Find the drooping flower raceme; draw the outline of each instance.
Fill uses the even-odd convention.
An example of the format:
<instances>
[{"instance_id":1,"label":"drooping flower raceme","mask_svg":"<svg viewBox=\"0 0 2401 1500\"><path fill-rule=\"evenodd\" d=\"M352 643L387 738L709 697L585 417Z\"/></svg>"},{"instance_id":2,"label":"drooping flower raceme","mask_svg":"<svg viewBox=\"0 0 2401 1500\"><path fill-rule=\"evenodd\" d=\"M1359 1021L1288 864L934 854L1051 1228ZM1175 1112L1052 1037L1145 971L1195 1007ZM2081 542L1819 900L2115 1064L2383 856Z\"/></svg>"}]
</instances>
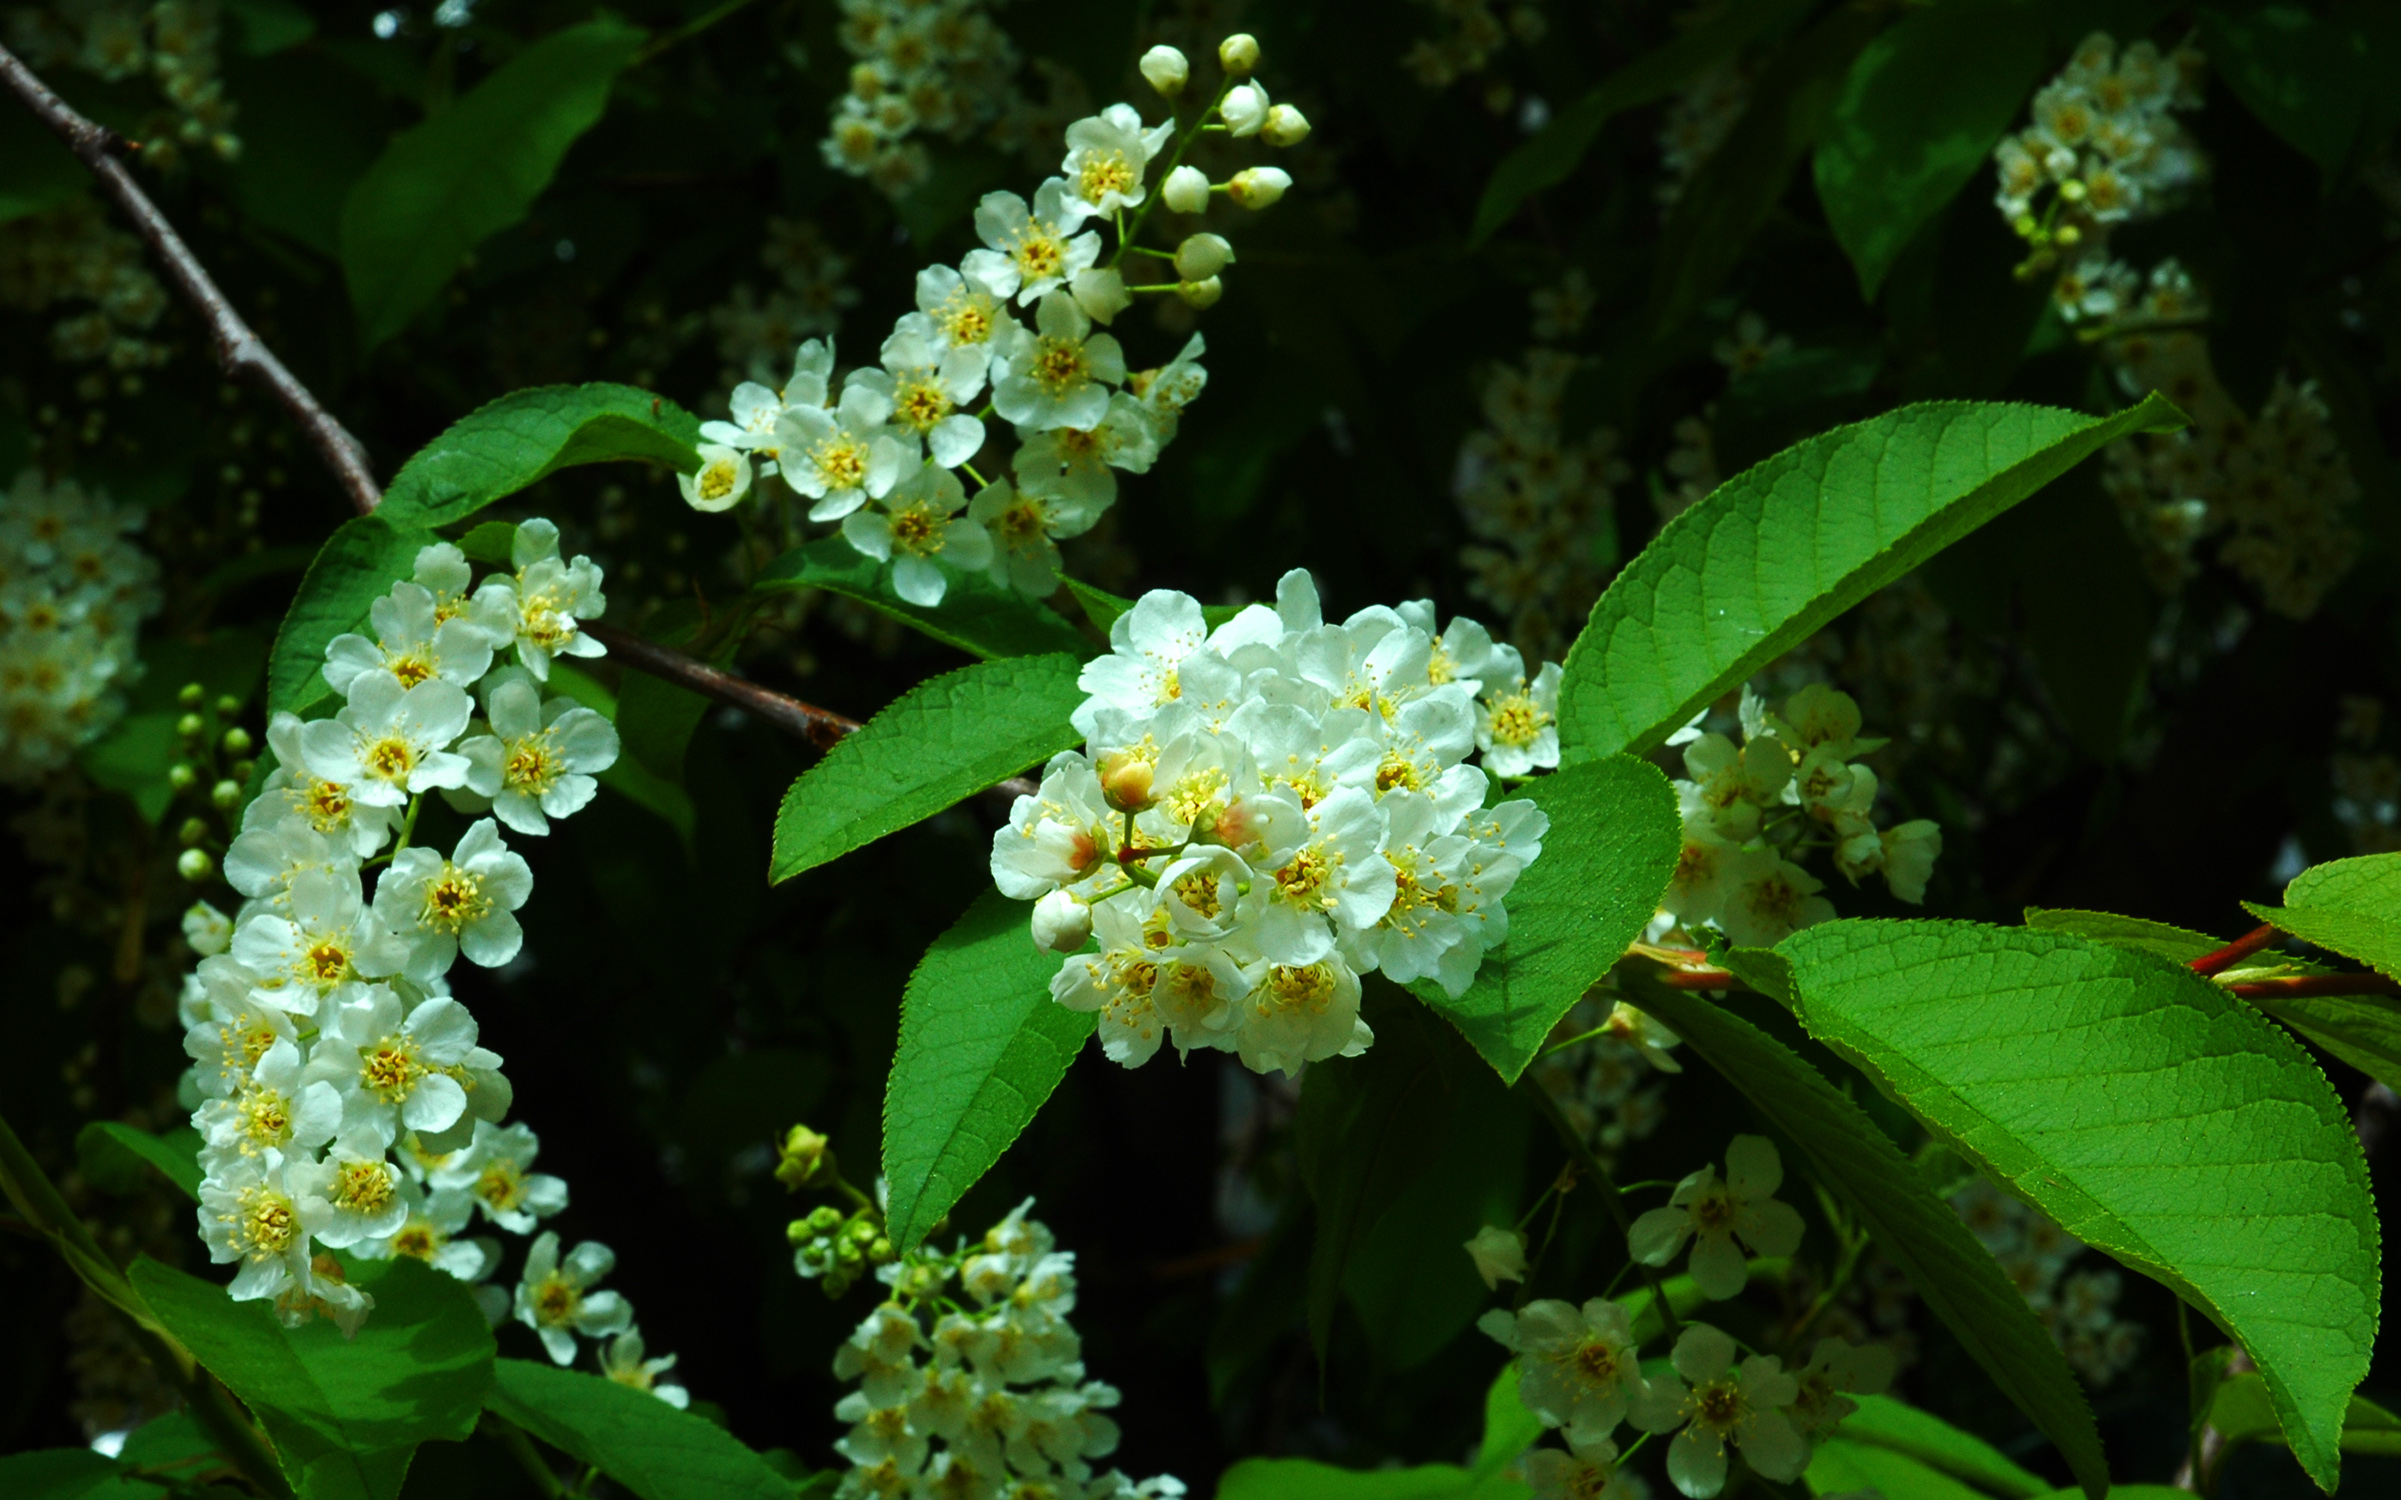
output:
<instances>
[{"instance_id":1,"label":"drooping flower raceme","mask_svg":"<svg viewBox=\"0 0 2401 1500\"><path fill-rule=\"evenodd\" d=\"M113 505L106 495L63 480L48 485L31 469L0 493L0 784L27 783L53 769L115 722L123 707L118 691L139 675L135 636L141 621L159 608L156 565L129 538L142 522L143 512Z\"/></svg>"},{"instance_id":2,"label":"drooping flower raceme","mask_svg":"<svg viewBox=\"0 0 2401 1500\"><path fill-rule=\"evenodd\" d=\"M515 914L532 893L532 868L509 844L581 809L618 752L614 729L593 711L542 693L554 658L600 653L580 624L601 612L600 572L587 557L562 558L555 526L535 519L517 528L512 569L475 587L466 557L449 544L430 545L370 613L375 636L342 636L329 646L324 676L343 698L334 715L309 722L278 714L267 736L278 763L223 861L226 878L245 899L230 920L202 906L186 922L204 956L181 998L194 1125L202 1132L200 1230L214 1260L237 1265L232 1296L270 1301L288 1323L323 1314L354 1331L373 1304L324 1249L372 1260L414 1257L473 1285L489 1317L505 1318L511 1298L486 1282L502 1259L496 1241L466 1235L476 1220L522 1236L567 1205L566 1184L532 1169L538 1143L525 1125L503 1126L513 1091L470 1011L449 993L448 973L459 958L486 968L509 963L523 941ZM515 1307L560 1364L576 1358L577 1338L618 1340L594 1358L603 1373L676 1402L682 1389L654 1381L673 1359L644 1359L624 1298L593 1287L612 1257L592 1243L559 1258L555 1236L544 1235L528 1258ZM437 792L475 819L449 849L411 842L425 796Z\"/></svg>"},{"instance_id":3,"label":"drooping flower raceme","mask_svg":"<svg viewBox=\"0 0 2401 1500\"><path fill-rule=\"evenodd\" d=\"M1466 621L1437 636L1430 604L1367 608L1337 624L1324 620L1309 575L1296 569L1280 582L1276 606L1252 605L1212 630L1190 595L1153 591L1113 623L1111 652L1087 664L1078 683L1090 696L1073 717L1087 748L1056 756L995 837L990 866L1005 895L1039 902L1037 937L1074 939L1051 988L1059 1004L1097 1014L1104 1051L1128 1067L1147 1061L1161 1045L1233 1051L1252 1069L1296 1071L1303 1062L1363 1051L1373 1036L1359 1017L1360 974L1380 969L1399 983L1431 978L1454 996L1465 992L1489 947L1506 937L1505 896L1521 871L1539 855L1548 818L1528 800L1485 806L1488 771L1462 762L1475 748L1480 703L1526 691L1515 658ZM1531 748L1512 765L1556 764L1555 739L1548 757ZM1088 928L1098 951L1074 951ZM1077 921L1059 898L1090 911Z\"/></svg>"}]
</instances>

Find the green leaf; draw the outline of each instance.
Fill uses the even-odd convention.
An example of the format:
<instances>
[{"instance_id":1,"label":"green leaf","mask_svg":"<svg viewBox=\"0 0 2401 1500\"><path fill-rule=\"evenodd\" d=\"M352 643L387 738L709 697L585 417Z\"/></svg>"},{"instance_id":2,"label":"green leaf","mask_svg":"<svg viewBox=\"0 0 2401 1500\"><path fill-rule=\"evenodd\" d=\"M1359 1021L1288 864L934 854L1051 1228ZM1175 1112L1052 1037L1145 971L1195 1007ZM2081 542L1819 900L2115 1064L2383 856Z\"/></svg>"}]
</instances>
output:
<instances>
[{"instance_id":1,"label":"green leaf","mask_svg":"<svg viewBox=\"0 0 2401 1500\"><path fill-rule=\"evenodd\" d=\"M1681 850L1681 823L1669 781L1655 767L1624 757L1613 757L1536 779L1524 790L1552 819L1540 856L1521 875L1505 899L1509 939L1488 952L1469 990L1454 1001L1429 979L1411 988L1427 1005L1450 1020L1505 1081L1514 1082L1538 1053L1551 1029L1585 991L1608 972L1652 917Z\"/></svg>"},{"instance_id":2,"label":"green leaf","mask_svg":"<svg viewBox=\"0 0 2401 1500\"><path fill-rule=\"evenodd\" d=\"M13 107L0 113L0 224L48 210L82 196L89 182L88 173L68 148L27 109Z\"/></svg>"},{"instance_id":3,"label":"green leaf","mask_svg":"<svg viewBox=\"0 0 2401 1500\"><path fill-rule=\"evenodd\" d=\"M2207 1421L2232 1443L2255 1442L2282 1444L2283 1436L2267 1386L2259 1374L2247 1372L2228 1376L2219 1386ZM2401 1456L2401 1417L2372 1401L2355 1393L2346 1410L2341 1441L2343 1452L2384 1456Z\"/></svg>"},{"instance_id":4,"label":"green leaf","mask_svg":"<svg viewBox=\"0 0 2401 1500\"><path fill-rule=\"evenodd\" d=\"M491 1331L465 1283L415 1261L361 1262L353 1281L375 1297L376 1307L355 1339L349 1340L322 1318L296 1330L281 1327L265 1302L232 1302L223 1288L142 1257L130 1276L162 1323L261 1420L288 1477L302 1496L396 1498L412 1453L425 1440L463 1441L472 1431L492 1375L495 1347Z\"/></svg>"},{"instance_id":5,"label":"green leaf","mask_svg":"<svg viewBox=\"0 0 2401 1500\"><path fill-rule=\"evenodd\" d=\"M86 1176L109 1192L130 1192L139 1186L141 1170L145 1165L157 1171L196 1202L202 1175L198 1160L201 1139L190 1126L179 1127L165 1138L121 1122L104 1121L86 1125L76 1137L77 1154Z\"/></svg>"},{"instance_id":6,"label":"green leaf","mask_svg":"<svg viewBox=\"0 0 2401 1500\"><path fill-rule=\"evenodd\" d=\"M1988 169L1990 152L2049 68L2043 13L2010 0L1955 0L1910 15L1874 39L1854 62L1813 156L1816 187L1833 232L1857 269L1863 296L1871 301L1904 247L1975 175Z\"/></svg>"},{"instance_id":7,"label":"green leaf","mask_svg":"<svg viewBox=\"0 0 2401 1500\"><path fill-rule=\"evenodd\" d=\"M294 0L224 0L224 10L236 20L240 30L242 51L251 56L266 56L297 45L315 34L316 22L308 11Z\"/></svg>"},{"instance_id":8,"label":"green leaf","mask_svg":"<svg viewBox=\"0 0 2401 1500\"><path fill-rule=\"evenodd\" d=\"M1474 1469L1480 1474L1496 1473L1537 1443L1547 1429L1520 1398L1518 1367L1513 1359L1504 1365L1489 1387L1486 1399L1484 1433L1478 1449Z\"/></svg>"},{"instance_id":9,"label":"green leaf","mask_svg":"<svg viewBox=\"0 0 2401 1500\"><path fill-rule=\"evenodd\" d=\"M1986 1500L1979 1492L1906 1453L1850 1440L1846 1425L1816 1447L1803 1477L1812 1495L1820 1496L1865 1492L1886 1500Z\"/></svg>"},{"instance_id":10,"label":"green leaf","mask_svg":"<svg viewBox=\"0 0 2401 1500\"><path fill-rule=\"evenodd\" d=\"M400 331L413 316L432 302L469 253L489 235L520 222L549 184L570 146L601 117L614 81L646 38L646 32L614 20L598 20L560 30L525 48L445 109L397 136L349 194L341 219L341 257L363 345L371 348Z\"/></svg>"},{"instance_id":11,"label":"green leaf","mask_svg":"<svg viewBox=\"0 0 2401 1500\"><path fill-rule=\"evenodd\" d=\"M2282 931L2366 964L2387 977L2401 981L2401 854L2387 853L2326 862L2307 869L2286 887L2284 908L2245 905L2247 909Z\"/></svg>"},{"instance_id":12,"label":"green leaf","mask_svg":"<svg viewBox=\"0 0 2401 1500\"><path fill-rule=\"evenodd\" d=\"M2060 409L2015 404L1938 402L1914 405L1806 441L1736 476L1676 518L1612 581L1568 655L1560 708L1563 754L1570 760L1653 749L1694 714L1884 585L1903 576L2120 435L2180 427L2182 414L2155 393L2138 406L2103 420Z\"/></svg>"},{"instance_id":13,"label":"green leaf","mask_svg":"<svg viewBox=\"0 0 2401 1500\"><path fill-rule=\"evenodd\" d=\"M1943 922L1841 921L1801 931L1778 946L1793 964L1805 1027L1853 1060L1932 1129L2083 1241L2164 1282L2243 1344L2266 1377L2296 1454L2324 1490L2335 1488L2342 1409L2366 1371L2378 1310L2377 1230L2363 1160L2347 1114L2318 1069L2293 1042L2210 982L2167 960L2064 935Z\"/></svg>"},{"instance_id":14,"label":"green leaf","mask_svg":"<svg viewBox=\"0 0 2401 1500\"><path fill-rule=\"evenodd\" d=\"M785 554L761 572L754 585L760 589L814 587L851 597L941 642L983 659L1067 652L1086 658L1096 653L1093 644L1069 622L1038 601L997 584L982 572L952 576L942 604L929 609L907 603L892 592L882 565L860 553L839 535L822 538Z\"/></svg>"},{"instance_id":15,"label":"green leaf","mask_svg":"<svg viewBox=\"0 0 2401 1500\"><path fill-rule=\"evenodd\" d=\"M663 819L678 834L688 853L693 848L697 812L685 787L658 776L632 758L621 754L617 761L596 775L596 781ZM615 723L619 710L618 698L607 687L563 660L553 662L548 686L554 692L591 709Z\"/></svg>"},{"instance_id":16,"label":"green leaf","mask_svg":"<svg viewBox=\"0 0 2401 1500\"><path fill-rule=\"evenodd\" d=\"M513 568L513 552L516 527L512 522L487 521L476 525L457 539L456 544L470 561L497 568Z\"/></svg>"},{"instance_id":17,"label":"green leaf","mask_svg":"<svg viewBox=\"0 0 2401 1500\"><path fill-rule=\"evenodd\" d=\"M494 400L452 425L408 461L394 478L379 513L396 525L432 527L454 523L565 468L602 462L643 461L685 473L698 467L698 420L676 403L631 386L593 383L529 388Z\"/></svg>"},{"instance_id":18,"label":"green leaf","mask_svg":"<svg viewBox=\"0 0 2401 1500\"><path fill-rule=\"evenodd\" d=\"M1921 1464L2008 1500L2029 1500L2048 1491L2048 1483L2014 1463L1984 1441L1924 1411L1887 1395L1860 1395L1852 1398L1860 1409L1842 1421L1838 1439L1854 1445L1879 1448L1904 1455Z\"/></svg>"},{"instance_id":19,"label":"green leaf","mask_svg":"<svg viewBox=\"0 0 2401 1500\"><path fill-rule=\"evenodd\" d=\"M1853 62L1887 21L1881 12L1847 5L1831 11L1769 57L1736 124L1686 185L1661 232L1647 323L1654 340L1672 334L1710 297L1741 260L1751 240L1784 200L1790 179L1824 125Z\"/></svg>"},{"instance_id":20,"label":"green leaf","mask_svg":"<svg viewBox=\"0 0 2401 1500\"><path fill-rule=\"evenodd\" d=\"M533 1362L505 1358L497 1362L485 1406L539 1439L609 1476L644 1500L792 1500L793 1485L763 1458L704 1417L671 1406L653 1395L602 1377Z\"/></svg>"},{"instance_id":21,"label":"green leaf","mask_svg":"<svg viewBox=\"0 0 2401 1500\"><path fill-rule=\"evenodd\" d=\"M420 549L441 540L426 528L400 524L381 512L346 521L325 543L306 572L277 633L268 662L268 712L302 712L333 693L322 674L327 646L340 634L366 630L370 605L397 581L412 577Z\"/></svg>"},{"instance_id":22,"label":"green leaf","mask_svg":"<svg viewBox=\"0 0 2401 1500\"><path fill-rule=\"evenodd\" d=\"M2269 994L2243 996L2245 1002L2287 1026L2301 1037L2388 1086L2401 1089L2401 1003L2390 997L2334 995Z\"/></svg>"},{"instance_id":23,"label":"green leaf","mask_svg":"<svg viewBox=\"0 0 2401 1500\"><path fill-rule=\"evenodd\" d=\"M897 1047L884 1105L883 1164L889 1186L888 1221L891 1238L904 1251L917 1245L1019 1135L1064 1076L1068 1065L1097 1025L1095 1016L1067 1010L1053 1001L1047 988L1062 959L1035 947L1029 931L1030 907L988 889L927 951L908 981L902 1004Z\"/></svg>"},{"instance_id":24,"label":"green leaf","mask_svg":"<svg viewBox=\"0 0 2401 1500\"><path fill-rule=\"evenodd\" d=\"M2024 912L2025 925L2030 929L2066 933L2094 941L2153 954L2177 963L2186 963L2224 947L2223 939L2171 925L2117 914L2069 909L2026 908Z\"/></svg>"},{"instance_id":25,"label":"green leaf","mask_svg":"<svg viewBox=\"0 0 2401 1500\"><path fill-rule=\"evenodd\" d=\"M170 1412L149 1420L129 1434L117 1457L124 1465L154 1469L173 1468L189 1473L189 1466L203 1462L225 1465L214 1438L203 1429L187 1408Z\"/></svg>"},{"instance_id":26,"label":"green leaf","mask_svg":"<svg viewBox=\"0 0 2401 1500\"><path fill-rule=\"evenodd\" d=\"M76 753L77 763L97 786L127 795L146 823L156 827L175 796L167 777L173 765L182 758L183 746L175 728L180 712L159 710L148 712L129 713Z\"/></svg>"},{"instance_id":27,"label":"green leaf","mask_svg":"<svg viewBox=\"0 0 2401 1500\"><path fill-rule=\"evenodd\" d=\"M136 1474L115 1461L87 1447L31 1450L0 1456L0 1493L12 1500L141 1500L168 1494L165 1486Z\"/></svg>"},{"instance_id":28,"label":"green leaf","mask_svg":"<svg viewBox=\"0 0 2401 1500\"><path fill-rule=\"evenodd\" d=\"M2202 42L2215 72L2264 125L2319 166L2321 188L2331 191L2361 129L2364 103L2372 91L2392 86L2374 82L2362 37L2338 22L2322 20L2297 3L2252 6L2240 13L2212 6L2201 14Z\"/></svg>"},{"instance_id":29,"label":"green leaf","mask_svg":"<svg viewBox=\"0 0 2401 1500\"><path fill-rule=\"evenodd\" d=\"M920 683L843 740L793 783L782 803L775 826L770 882L783 881L926 818L1083 740L1068 720L1086 696L1076 684L1081 664L1076 656L1055 654L975 663Z\"/></svg>"},{"instance_id":30,"label":"green leaf","mask_svg":"<svg viewBox=\"0 0 2401 1500\"><path fill-rule=\"evenodd\" d=\"M1672 41L1621 69L1579 100L1562 109L1529 140L1511 150L1497 166L1479 201L1468 244L1479 245L1512 217L1525 198L1565 180L1577 168L1604 125L1617 114L1666 97L1732 55L1754 38L1785 28L1812 10L1815 0L1740 0L1712 18L1684 31Z\"/></svg>"},{"instance_id":31,"label":"green leaf","mask_svg":"<svg viewBox=\"0 0 2401 1500\"><path fill-rule=\"evenodd\" d=\"M1630 974L1634 1002L1664 1023L1733 1084L1806 1155L1814 1176L1849 1206L1891 1260L1994 1382L2056 1444L2081 1483L2096 1496L2107 1486L2107 1464L2088 1405L2057 1346L1989 1253L1864 1111L1798 1055L1739 1016L1699 996Z\"/></svg>"},{"instance_id":32,"label":"green leaf","mask_svg":"<svg viewBox=\"0 0 2401 1500\"><path fill-rule=\"evenodd\" d=\"M1304 1459L1250 1458L1229 1467L1219 1482L1216 1500L1524 1500L1533 1493L1524 1482L1499 1473L1484 1474L1445 1463L1355 1471Z\"/></svg>"}]
</instances>

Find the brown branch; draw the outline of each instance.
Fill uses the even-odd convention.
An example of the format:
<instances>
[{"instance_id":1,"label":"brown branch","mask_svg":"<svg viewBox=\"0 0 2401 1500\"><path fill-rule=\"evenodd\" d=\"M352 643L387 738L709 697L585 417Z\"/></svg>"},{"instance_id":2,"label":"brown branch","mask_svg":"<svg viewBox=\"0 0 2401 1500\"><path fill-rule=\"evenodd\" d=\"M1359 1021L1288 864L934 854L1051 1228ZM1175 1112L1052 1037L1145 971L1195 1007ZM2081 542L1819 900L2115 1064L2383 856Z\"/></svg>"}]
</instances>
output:
<instances>
[{"instance_id":1,"label":"brown branch","mask_svg":"<svg viewBox=\"0 0 2401 1500\"><path fill-rule=\"evenodd\" d=\"M372 514L384 497L361 444L277 358L240 315L115 153L138 148L70 108L7 48L0 45L0 81L68 145L130 219L179 292L203 318L225 371L247 378L278 402L305 432L359 514ZM825 750L859 726L858 722L772 690L626 631L596 623L586 628L628 665L757 716L778 729ZM1032 794L1035 785L1021 777L1000 783L996 790L1012 795ZM730 3L702 18L703 25L738 7Z\"/></svg>"},{"instance_id":2,"label":"brown branch","mask_svg":"<svg viewBox=\"0 0 2401 1500\"><path fill-rule=\"evenodd\" d=\"M2277 935L2273 925L2263 924L2227 946L2191 960L2188 967L2204 976L2217 974L2233 966L2241 960L2269 945Z\"/></svg>"},{"instance_id":3,"label":"brown branch","mask_svg":"<svg viewBox=\"0 0 2401 1500\"><path fill-rule=\"evenodd\" d=\"M2335 995L2401 995L2401 986L2384 976L2373 974L2323 974L2234 983L2225 987L2237 997L2271 999L2281 997Z\"/></svg>"}]
</instances>

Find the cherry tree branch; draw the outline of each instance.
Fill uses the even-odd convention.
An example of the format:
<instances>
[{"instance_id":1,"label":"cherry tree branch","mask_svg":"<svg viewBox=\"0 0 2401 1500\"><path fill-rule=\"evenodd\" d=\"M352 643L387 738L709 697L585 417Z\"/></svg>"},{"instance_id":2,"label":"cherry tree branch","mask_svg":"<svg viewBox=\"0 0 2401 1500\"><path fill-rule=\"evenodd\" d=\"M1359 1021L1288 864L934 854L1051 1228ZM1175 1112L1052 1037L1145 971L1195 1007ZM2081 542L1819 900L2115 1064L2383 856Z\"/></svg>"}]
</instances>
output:
<instances>
[{"instance_id":1,"label":"cherry tree branch","mask_svg":"<svg viewBox=\"0 0 2401 1500\"><path fill-rule=\"evenodd\" d=\"M249 380L280 404L305 433L359 515L371 514L384 498L362 445L283 364L247 324L118 156L140 148L69 107L10 50L0 45L0 81L70 148L127 217L184 299L199 313L226 373ZM857 721L779 693L619 628L596 624L586 627L628 665L759 717L781 731L825 749L860 726ZM1018 778L1000 785L1009 792L1031 792L1031 785Z\"/></svg>"}]
</instances>

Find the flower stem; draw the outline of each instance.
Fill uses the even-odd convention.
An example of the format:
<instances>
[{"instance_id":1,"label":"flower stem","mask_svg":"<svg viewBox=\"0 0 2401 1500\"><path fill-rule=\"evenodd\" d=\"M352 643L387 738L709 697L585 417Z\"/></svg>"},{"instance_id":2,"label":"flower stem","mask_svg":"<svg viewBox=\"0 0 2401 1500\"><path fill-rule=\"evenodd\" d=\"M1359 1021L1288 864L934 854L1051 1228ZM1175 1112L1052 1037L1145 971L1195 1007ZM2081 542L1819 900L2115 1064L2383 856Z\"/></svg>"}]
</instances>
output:
<instances>
[{"instance_id":1,"label":"flower stem","mask_svg":"<svg viewBox=\"0 0 2401 1500\"><path fill-rule=\"evenodd\" d=\"M1601 1201L1622 1234L1628 1236L1628 1258L1650 1291L1665 1330L1672 1336L1680 1333L1680 1323L1656 1274L1652 1267L1633 1259L1630 1241L1632 1221L1614 1178L1580 1134L1576 1132L1547 1091L1530 1079L1521 1078L1517 1088L1549 1123L1567 1147L1572 1157L1600 1190Z\"/></svg>"}]
</instances>

